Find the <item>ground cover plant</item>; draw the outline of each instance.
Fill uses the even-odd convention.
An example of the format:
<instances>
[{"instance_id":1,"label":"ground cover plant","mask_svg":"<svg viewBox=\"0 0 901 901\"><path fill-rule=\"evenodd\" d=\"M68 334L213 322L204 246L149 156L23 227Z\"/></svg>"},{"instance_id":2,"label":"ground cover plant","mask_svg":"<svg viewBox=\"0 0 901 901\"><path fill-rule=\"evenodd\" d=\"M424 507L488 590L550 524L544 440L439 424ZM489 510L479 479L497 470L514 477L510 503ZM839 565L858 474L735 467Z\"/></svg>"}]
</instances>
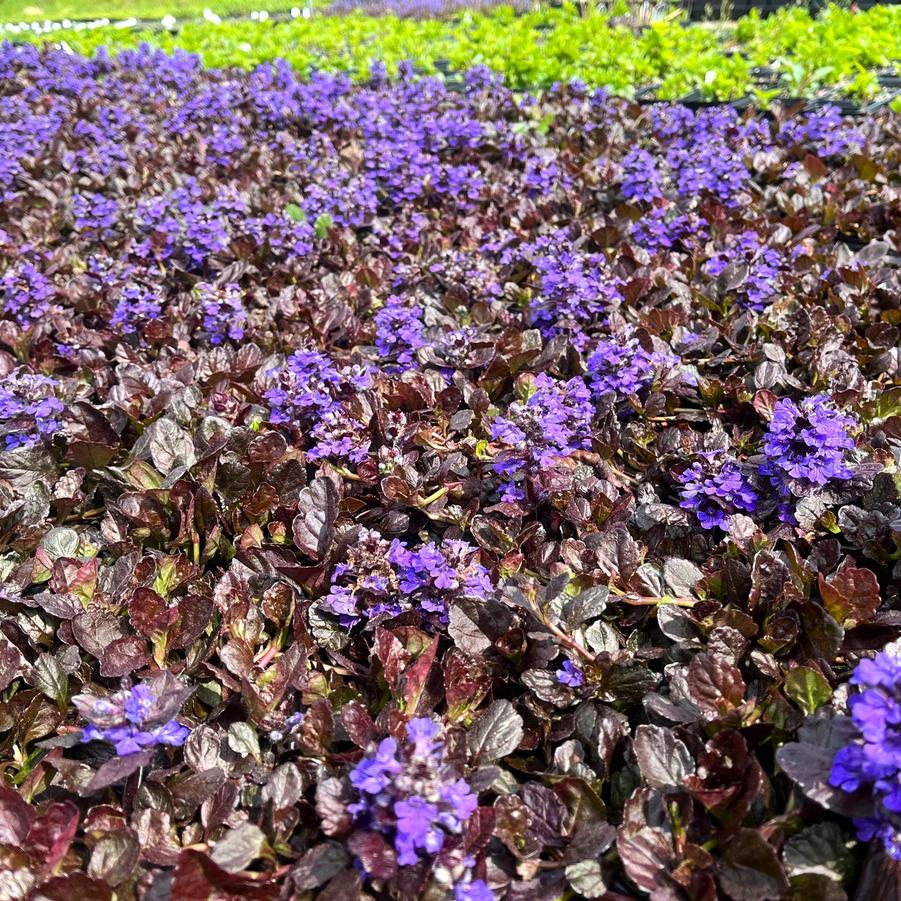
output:
<instances>
[{"instance_id":1,"label":"ground cover plant","mask_svg":"<svg viewBox=\"0 0 901 901\"><path fill-rule=\"evenodd\" d=\"M901 117L888 111L852 121L829 107L805 114L637 104L575 84L517 97L488 69L471 70L462 89L376 67L366 85L324 74L302 83L288 65L216 72L189 55L126 51L115 60L5 45L0 103L0 437L0 885L5 898L508 899L891 899L901 883L899 560Z\"/></svg>"},{"instance_id":2,"label":"ground cover plant","mask_svg":"<svg viewBox=\"0 0 901 901\"><path fill-rule=\"evenodd\" d=\"M406 61L413 61L420 73L443 73L458 82L464 70L479 63L503 74L507 85L515 90L536 91L575 79L622 95L671 100L693 96L697 100L752 98L761 106L776 97L892 103L901 108L898 64L901 59L901 5L882 5L861 13L830 6L815 18L801 8L784 9L764 20L750 14L728 32L668 19L636 31L623 16L596 8L566 4L560 7L461 9L461 4L443 4L455 13L449 18L435 18L435 4L407 0L384 6L401 14L375 15L358 11L343 15L319 15L287 21L186 22L175 31L103 28L88 32L54 32L51 39L89 56L99 48L134 49L145 42L170 52L179 49L200 54L208 67L238 65L248 68L285 58L305 79L316 72L346 73L359 82L367 80L373 62L384 63L393 76ZM46 35L19 35L16 39L47 40ZM352 4L337 2L331 8L344 11ZM378 4L366 8L378 13Z\"/></svg>"},{"instance_id":3,"label":"ground cover plant","mask_svg":"<svg viewBox=\"0 0 901 901\"><path fill-rule=\"evenodd\" d=\"M102 18L126 20L133 17L147 19L171 16L178 18L201 18L205 9L210 9L220 16L237 15L247 16L265 9L269 13L288 12L294 7L303 5L295 0L186 0L0 0L0 22L82 20Z\"/></svg>"}]
</instances>

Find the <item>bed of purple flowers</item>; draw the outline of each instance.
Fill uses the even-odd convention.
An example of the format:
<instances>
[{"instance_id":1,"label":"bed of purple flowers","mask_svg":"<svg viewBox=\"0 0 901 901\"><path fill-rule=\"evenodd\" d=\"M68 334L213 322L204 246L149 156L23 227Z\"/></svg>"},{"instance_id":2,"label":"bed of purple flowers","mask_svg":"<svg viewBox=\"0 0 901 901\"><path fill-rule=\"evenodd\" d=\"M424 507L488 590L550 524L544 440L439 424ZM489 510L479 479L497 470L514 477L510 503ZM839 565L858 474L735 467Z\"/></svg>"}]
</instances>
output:
<instances>
[{"instance_id":1,"label":"bed of purple flowers","mask_svg":"<svg viewBox=\"0 0 901 901\"><path fill-rule=\"evenodd\" d=\"M357 87L330 75L302 84L282 65L246 72L203 71L194 57L127 52L115 61L5 46L0 51L0 610L0 892L6 899L383 899L550 901L561 898L890 900L901 883L901 506L898 467L901 456L901 117L888 113L852 122L831 109L767 116L720 107L640 106L571 84L538 97L513 95L485 70L472 71L459 91L409 73Z\"/></svg>"}]
</instances>

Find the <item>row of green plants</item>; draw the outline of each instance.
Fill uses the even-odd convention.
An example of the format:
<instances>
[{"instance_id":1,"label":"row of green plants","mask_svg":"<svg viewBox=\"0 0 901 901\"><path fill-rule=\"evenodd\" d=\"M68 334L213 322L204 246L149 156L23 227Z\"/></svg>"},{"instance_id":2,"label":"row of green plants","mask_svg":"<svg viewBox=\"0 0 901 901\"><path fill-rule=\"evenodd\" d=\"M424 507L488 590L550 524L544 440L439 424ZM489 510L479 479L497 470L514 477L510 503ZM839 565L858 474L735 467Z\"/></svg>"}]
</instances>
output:
<instances>
[{"instance_id":1,"label":"row of green plants","mask_svg":"<svg viewBox=\"0 0 901 901\"><path fill-rule=\"evenodd\" d=\"M146 42L170 52L178 48L200 54L206 65L251 67L285 57L302 75L317 70L347 72L357 78L367 77L373 60L381 60L391 72L404 60L413 60L423 72L457 72L482 63L504 74L512 88L528 90L576 78L627 96L651 88L660 99L675 99L697 91L701 98L729 100L751 94L764 103L776 96L813 96L824 92L864 100L885 96L894 87L886 79L901 58L901 6L884 5L860 13L831 5L814 18L802 8L785 8L765 20L752 13L727 32L670 18L638 30L622 25L610 12L567 6L519 12L508 6L482 13L467 11L449 20L403 18L356 13L277 22L187 23L176 32L106 29L80 33L59 32L52 37L77 52L89 55L102 45L116 51Z\"/></svg>"}]
</instances>

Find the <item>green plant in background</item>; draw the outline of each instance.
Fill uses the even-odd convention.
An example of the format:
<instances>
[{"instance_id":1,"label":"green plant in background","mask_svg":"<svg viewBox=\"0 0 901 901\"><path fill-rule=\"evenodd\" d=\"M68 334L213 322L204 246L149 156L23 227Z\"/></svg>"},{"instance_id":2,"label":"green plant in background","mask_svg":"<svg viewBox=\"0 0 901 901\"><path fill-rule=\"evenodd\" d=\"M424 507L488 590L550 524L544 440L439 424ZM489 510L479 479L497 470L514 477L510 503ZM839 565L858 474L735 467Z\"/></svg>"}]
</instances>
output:
<instances>
[{"instance_id":1,"label":"green plant in background","mask_svg":"<svg viewBox=\"0 0 901 901\"><path fill-rule=\"evenodd\" d=\"M595 6L542 7L520 12L505 6L484 12L467 11L446 20L373 16L358 12L342 16L320 15L280 22L238 21L184 23L176 33L105 28L87 32L57 32L51 36L74 51L89 55L102 45L114 52L146 42L169 52L179 49L200 54L206 65L250 67L284 58L305 76L316 70L343 71L358 79L367 77L373 60L381 60L392 73L403 60L412 60L423 73L458 72L482 63L503 74L513 90L534 90L575 78L629 97L640 88L655 87L660 99L676 99L696 91L704 100L734 99L750 93L763 103L777 96L807 96L826 89L858 99L875 97L881 90L876 73L895 66L901 58L901 6L879 6L858 14L831 5L815 18L801 8L785 8L765 20L753 12L730 29L691 25L670 16L638 29L630 26L625 3L605 11ZM765 66L772 72L772 83L757 84L752 70ZM23 39L43 41L48 38L31 35Z\"/></svg>"},{"instance_id":2,"label":"green plant in background","mask_svg":"<svg viewBox=\"0 0 901 901\"><path fill-rule=\"evenodd\" d=\"M246 15L263 8L270 12L288 11L295 6L304 6L296 0L203 0L0 0L0 22L24 22L45 20L60 21L65 19L84 20L100 18L119 19L137 18L150 19L171 15L177 18L201 17L204 9L211 6L220 16L240 14Z\"/></svg>"}]
</instances>

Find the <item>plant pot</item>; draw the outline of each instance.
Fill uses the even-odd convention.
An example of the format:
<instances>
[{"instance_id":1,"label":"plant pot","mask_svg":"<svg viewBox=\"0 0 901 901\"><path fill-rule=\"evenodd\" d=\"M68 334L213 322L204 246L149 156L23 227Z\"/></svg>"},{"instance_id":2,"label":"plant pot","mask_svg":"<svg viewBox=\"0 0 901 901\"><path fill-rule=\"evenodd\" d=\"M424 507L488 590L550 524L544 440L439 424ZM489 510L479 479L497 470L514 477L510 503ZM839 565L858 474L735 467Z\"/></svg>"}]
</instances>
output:
<instances>
[{"instance_id":1,"label":"plant pot","mask_svg":"<svg viewBox=\"0 0 901 901\"><path fill-rule=\"evenodd\" d=\"M738 110L745 109L753 103L753 99L748 94L733 100L713 100L705 98L699 91L695 90L684 96L676 102L692 110L699 110L716 107L729 105Z\"/></svg>"}]
</instances>

